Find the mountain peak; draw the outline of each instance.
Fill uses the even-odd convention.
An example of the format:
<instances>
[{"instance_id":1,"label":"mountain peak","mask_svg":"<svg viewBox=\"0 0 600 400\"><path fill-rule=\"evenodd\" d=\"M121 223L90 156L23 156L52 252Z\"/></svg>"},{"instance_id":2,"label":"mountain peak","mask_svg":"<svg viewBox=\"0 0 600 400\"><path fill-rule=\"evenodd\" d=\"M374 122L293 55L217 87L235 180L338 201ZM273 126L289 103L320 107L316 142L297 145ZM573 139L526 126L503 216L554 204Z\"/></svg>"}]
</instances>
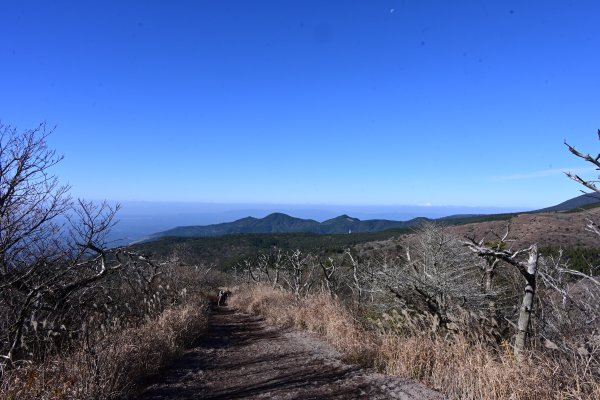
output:
<instances>
[{"instance_id":1,"label":"mountain peak","mask_svg":"<svg viewBox=\"0 0 600 400\"><path fill-rule=\"evenodd\" d=\"M324 221L322 224L328 225L335 224L353 224L358 223L361 221L359 219L351 217L346 214L344 214L337 217Z\"/></svg>"},{"instance_id":2,"label":"mountain peak","mask_svg":"<svg viewBox=\"0 0 600 400\"><path fill-rule=\"evenodd\" d=\"M295 218L286 214L278 212L273 212L275 213L268 214L268 215L264 217L264 219L279 218Z\"/></svg>"}]
</instances>

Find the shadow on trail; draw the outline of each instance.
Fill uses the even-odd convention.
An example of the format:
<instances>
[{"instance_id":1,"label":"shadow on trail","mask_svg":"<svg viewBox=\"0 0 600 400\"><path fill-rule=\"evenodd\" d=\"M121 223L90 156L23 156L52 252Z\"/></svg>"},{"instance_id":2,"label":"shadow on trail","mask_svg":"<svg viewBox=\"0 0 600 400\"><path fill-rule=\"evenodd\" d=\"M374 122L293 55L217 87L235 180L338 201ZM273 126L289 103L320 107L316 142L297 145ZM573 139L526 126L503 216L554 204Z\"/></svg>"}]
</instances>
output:
<instances>
[{"instance_id":1,"label":"shadow on trail","mask_svg":"<svg viewBox=\"0 0 600 400\"><path fill-rule=\"evenodd\" d=\"M234 310L227 310L220 308L213 308L213 318L210 323L209 328L209 337L201 346L207 348L213 348L239 346L243 346L252 341L259 340L268 340L280 338L280 332L276 330L269 330L265 329L265 323L263 318L256 316L235 314ZM233 322L231 318L218 318L218 316L237 316Z\"/></svg>"},{"instance_id":2,"label":"shadow on trail","mask_svg":"<svg viewBox=\"0 0 600 400\"><path fill-rule=\"evenodd\" d=\"M307 399L334 399L369 398L369 385L359 378L349 382L353 374L359 368L329 361L305 345L296 344L283 335L285 331L267 325L262 318L240 313L230 309L213 307L208 337L199 346L189 351L170 368L152 385L145 390L140 399L240 399L244 398Z\"/></svg>"}]
</instances>

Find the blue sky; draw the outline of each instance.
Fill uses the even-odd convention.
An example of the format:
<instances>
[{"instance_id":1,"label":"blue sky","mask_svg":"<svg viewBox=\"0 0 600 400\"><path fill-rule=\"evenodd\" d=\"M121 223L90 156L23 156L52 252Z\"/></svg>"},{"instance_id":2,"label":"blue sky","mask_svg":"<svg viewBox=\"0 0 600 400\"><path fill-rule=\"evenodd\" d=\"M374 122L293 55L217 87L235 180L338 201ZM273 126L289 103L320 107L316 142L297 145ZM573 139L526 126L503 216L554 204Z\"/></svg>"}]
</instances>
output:
<instances>
[{"instance_id":1,"label":"blue sky","mask_svg":"<svg viewBox=\"0 0 600 400\"><path fill-rule=\"evenodd\" d=\"M561 170L578 170L584 177L595 177L594 171L568 153L562 140L593 153L598 149L596 131L600 126L600 32L598 26L600 3L593 1L220 1L92 1L1 2L0 7L0 120L25 130L43 121L58 126L49 143L66 157L55 172L73 187L73 195L96 199L236 203L481 206L536 208L551 205L579 194L579 186L562 175Z\"/></svg>"}]
</instances>

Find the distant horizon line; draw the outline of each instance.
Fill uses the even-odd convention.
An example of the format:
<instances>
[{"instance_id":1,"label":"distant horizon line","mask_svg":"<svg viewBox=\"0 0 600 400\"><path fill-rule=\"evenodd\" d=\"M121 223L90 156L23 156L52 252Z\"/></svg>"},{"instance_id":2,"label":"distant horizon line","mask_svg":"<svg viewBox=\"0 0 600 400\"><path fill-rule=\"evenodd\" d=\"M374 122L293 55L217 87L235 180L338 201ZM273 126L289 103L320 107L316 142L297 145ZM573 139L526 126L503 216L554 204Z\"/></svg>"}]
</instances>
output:
<instances>
[{"instance_id":1,"label":"distant horizon line","mask_svg":"<svg viewBox=\"0 0 600 400\"><path fill-rule=\"evenodd\" d=\"M228 202L181 200L153 200L96 199L90 200L100 202L105 201L112 203L171 204L199 205L216 206L249 206L272 207L282 206L295 207L378 207L386 208L405 207L413 207L426 209L437 208L472 208L476 209L485 208L510 209L534 209L547 207L552 205L467 205L425 203L412 204L408 203L387 203L383 204L373 203L296 203L274 202Z\"/></svg>"}]
</instances>

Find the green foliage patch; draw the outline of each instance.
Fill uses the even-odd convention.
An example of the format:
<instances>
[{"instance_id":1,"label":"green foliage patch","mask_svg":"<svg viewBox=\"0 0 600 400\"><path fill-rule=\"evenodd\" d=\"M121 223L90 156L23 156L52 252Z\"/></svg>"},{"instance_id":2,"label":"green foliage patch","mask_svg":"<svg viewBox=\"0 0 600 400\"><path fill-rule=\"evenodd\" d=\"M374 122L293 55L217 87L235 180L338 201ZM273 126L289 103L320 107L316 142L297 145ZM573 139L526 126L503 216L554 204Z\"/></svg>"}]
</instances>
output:
<instances>
[{"instance_id":1,"label":"green foliage patch","mask_svg":"<svg viewBox=\"0 0 600 400\"><path fill-rule=\"evenodd\" d=\"M220 269L225 270L242 259L255 256L261 252L275 248L286 250L299 249L303 251L323 255L327 255L341 253L346 249L361 243L384 240L404 234L411 233L412 229L407 228L403 229L395 229L378 232L343 234L287 233L269 234L237 234L212 237L183 238L179 237L166 237L155 241L138 244L131 246L138 251L159 258L179 256L181 261L187 264L212 264Z\"/></svg>"},{"instance_id":2,"label":"green foliage patch","mask_svg":"<svg viewBox=\"0 0 600 400\"><path fill-rule=\"evenodd\" d=\"M563 260L568 262L568 268L592 275L596 275L600 264L600 247L591 248L577 247L562 248L562 254ZM549 257L551 256L555 258L559 256L561 249L553 246L549 246L540 249L540 253L544 256Z\"/></svg>"}]
</instances>

